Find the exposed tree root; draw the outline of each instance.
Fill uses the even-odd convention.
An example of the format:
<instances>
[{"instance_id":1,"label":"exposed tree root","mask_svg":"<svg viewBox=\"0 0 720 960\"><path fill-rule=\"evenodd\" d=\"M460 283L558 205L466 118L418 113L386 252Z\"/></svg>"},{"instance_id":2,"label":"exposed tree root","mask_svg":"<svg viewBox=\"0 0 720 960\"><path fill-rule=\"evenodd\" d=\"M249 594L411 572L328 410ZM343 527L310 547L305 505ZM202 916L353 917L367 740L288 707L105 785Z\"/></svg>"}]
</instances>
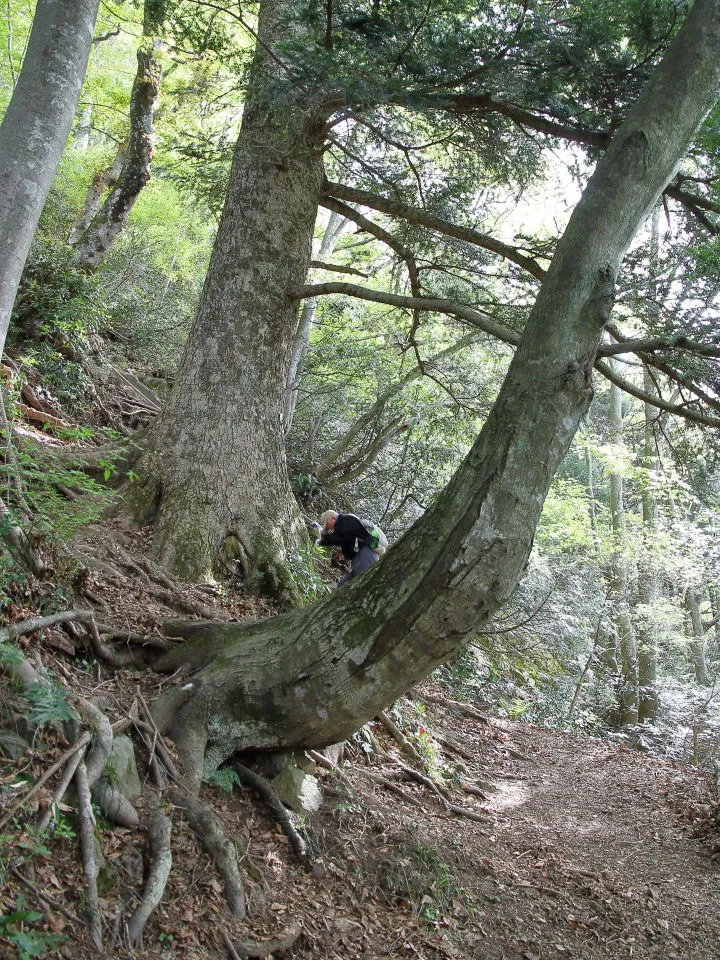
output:
<instances>
[{"instance_id":1,"label":"exposed tree root","mask_svg":"<svg viewBox=\"0 0 720 960\"><path fill-rule=\"evenodd\" d=\"M475 757L471 753L453 740L433 732L432 738L442 745L446 750L459 756L463 759L473 763Z\"/></svg>"},{"instance_id":2,"label":"exposed tree root","mask_svg":"<svg viewBox=\"0 0 720 960\"><path fill-rule=\"evenodd\" d=\"M112 783L100 779L104 770L113 745L113 730L109 721L94 703L85 702L80 705L80 709L96 731L96 737L86 762L88 782L93 797L100 806L104 814L111 820L121 826L132 828L139 826L139 817L133 805Z\"/></svg>"},{"instance_id":3,"label":"exposed tree root","mask_svg":"<svg viewBox=\"0 0 720 960\"><path fill-rule=\"evenodd\" d=\"M297 859L307 867L311 864L311 859L304 841L294 826L286 809L277 794L268 781L236 760L232 760L231 766L237 773L244 784L255 790L270 807L276 820L281 826Z\"/></svg>"},{"instance_id":4,"label":"exposed tree root","mask_svg":"<svg viewBox=\"0 0 720 960\"><path fill-rule=\"evenodd\" d=\"M401 765L400 770L403 776L407 779L413 780L425 786L439 796L443 803L449 799L450 793L446 787L440 785L432 779L405 765Z\"/></svg>"},{"instance_id":5,"label":"exposed tree root","mask_svg":"<svg viewBox=\"0 0 720 960\"><path fill-rule=\"evenodd\" d=\"M102 935L102 925L98 899L97 880L98 869L95 860L95 819L93 813L87 771L84 762L79 763L75 776L75 780L79 805L79 825L80 840L87 891L87 906L89 917L90 936L98 951L103 952Z\"/></svg>"},{"instance_id":6,"label":"exposed tree root","mask_svg":"<svg viewBox=\"0 0 720 960\"><path fill-rule=\"evenodd\" d=\"M294 923L286 927L275 939L252 942L241 942L233 944L224 930L221 931L230 956L232 960L239 958L264 958L276 953L283 953L289 950L301 936L302 930L299 924Z\"/></svg>"},{"instance_id":7,"label":"exposed tree root","mask_svg":"<svg viewBox=\"0 0 720 960\"><path fill-rule=\"evenodd\" d=\"M128 938L131 948L136 949L141 946L143 930L152 912L161 901L172 866L172 856L170 843L172 826L171 821L157 809L150 816L148 822L148 831L152 854L152 862L147 882L139 905L128 922Z\"/></svg>"},{"instance_id":8,"label":"exposed tree root","mask_svg":"<svg viewBox=\"0 0 720 960\"><path fill-rule=\"evenodd\" d=\"M170 801L183 811L206 851L213 857L217 869L225 883L225 893L228 904L233 915L242 920L246 914L246 903L244 891L237 864L237 857L234 845L227 836L216 815L200 801L173 787L169 792Z\"/></svg>"},{"instance_id":9,"label":"exposed tree root","mask_svg":"<svg viewBox=\"0 0 720 960\"><path fill-rule=\"evenodd\" d=\"M6 642L20 636L50 627L59 623L81 623L86 627L90 642L91 648L97 657L115 667L124 667L137 662L135 655L129 650L122 653L117 653L109 648L101 639L99 629L92 612L88 610L67 610L49 616L32 618L0 629L0 642ZM112 628L107 628L119 636L123 636L123 631Z\"/></svg>"},{"instance_id":10,"label":"exposed tree root","mask_svg":"<svg viewBox=\"0 0 720 960\"><path fill-rule=\"evenodd\" d=\"M425 765L421 756L414 746L385 712L381 711L377 716L378 720L398 744L403 752L409 756L423 768Z\"/></svg>"}]
</instances>

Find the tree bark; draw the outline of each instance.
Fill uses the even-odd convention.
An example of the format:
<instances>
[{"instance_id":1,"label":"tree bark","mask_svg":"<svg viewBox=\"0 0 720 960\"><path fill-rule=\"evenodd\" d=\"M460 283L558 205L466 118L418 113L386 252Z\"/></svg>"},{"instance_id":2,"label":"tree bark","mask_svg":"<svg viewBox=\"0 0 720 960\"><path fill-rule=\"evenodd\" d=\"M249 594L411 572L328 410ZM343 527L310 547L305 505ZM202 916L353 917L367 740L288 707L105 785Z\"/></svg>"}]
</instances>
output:
<instances>
[{"instance_id":1,"label":"tree bark","mask_svg":"<svg viewBox=\"0 0 720 960\"><path fill-rule=\"evenodd\" d=\"M298 315L293 293L305 281L311 255L311 245L322 180L321 147L324 121L313 103L300 105L295 94L278 95L272 84L279 67L270 51L287 27L287 17L295 8L298 0L265 0L260 8L259 39L242 126L234 157L227 197L202 297L171 397L135 470L141 480L130 492L137 517L153 520L156 556L176 574L194 580L208 579L226 559L248 576L258 575L273 593L289 597L294 591L293 568L308 541L289 484L283 439L283 418L288 365Z\"/></svg>"},{"instance_id":2,"label":"tree bark","mask_svg":"<svg viewBox=\"0 0 720 960\"><path fill-rule=\"evenodd\" d=\"M127 150L127 144L123 142L119 146L114 158L109 166L95 174L87 191L82 210L78 214L69 234L68 243L73 246L78 242L99 212L103 196L106 190L115 188L121 172Z\"/></svg>"},{"instance_id":3,"label":"tree bark","mask_svg":"<svg viewBox=\"0 0 720 960\"><path fill-rule=\"evenodd\" d=\"M11 311L31 242L74 117L87 64L99 0L38 0L36 11L21 72L0 129L0 354L4 347Z\"/></svg>"},{"instance_id":4,"label":"tree bark","mask_svg":"<svg viewBox=\"0 0 720 960\"><path fill-rule=\"evenodd\" d=\"M653 474L657 466L654 430L654 409L650 404L644 403L643 467L645 472L642 483L643 551L638 567L638 600L645 607L638 630L638 722L653 722L658 719L659 699L657 683L658 627L654 608L661 596L660 585L661 579L656 556L657 504L652 484ZM657 270L659 247L659 223L660 209L656 206L652 219L652 282L655 303L657 301ZM657 392L655 384L647 368L643 368L644 390L652 395Z\"/></svg>"},{"instance_id":5,"label":"tree bark","mask_svg":"<svg viewBox=\"0 0 720 960\"><path fill-rule=\"evenodd\" d=\"M121 170L116 183L102 207L91 220L82 234L75 241L76 249L75 256L77 265L82 269L90 271L96 270L104 260L121 232L140 193L151 178L150 165L154 146L153 117L154 105L159 93L161 76L161 67L153 52L152 40L146 37L137 53L138 65L130 99L130 126L127 145L124 151Z\"/></svg>"},{"instance_id":6,"label":"tree bark","mask_svg":"<svg viewBox=\"0 0 720 960\"><path fill-rule=\"evenodd\" d=\"M562 237L493 410L472 449L443 494L383 560L362 577L309 608L249 627L235 624L201 626L196 637L158 665L170 670L184 661L196 668L189 700L172 712L173 702L163 705L192 782L198 787L204 766L211 769L237 749L316 747L343 739L468 642L514 589L528 556L547 490L590 401L592 367L604 325L609 318L617 269L632 236L659 196L705 112L720 76L720 0L698 0L663 61L600 161Z\"/></svg>"}]
</instances>

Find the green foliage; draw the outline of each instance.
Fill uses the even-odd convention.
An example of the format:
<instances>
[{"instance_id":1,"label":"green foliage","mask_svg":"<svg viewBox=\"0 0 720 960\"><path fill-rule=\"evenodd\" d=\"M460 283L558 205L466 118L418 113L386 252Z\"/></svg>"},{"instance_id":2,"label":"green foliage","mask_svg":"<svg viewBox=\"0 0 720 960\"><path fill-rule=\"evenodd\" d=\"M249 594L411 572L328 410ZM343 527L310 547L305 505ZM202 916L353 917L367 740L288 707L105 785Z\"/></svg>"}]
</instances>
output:
<instances>
[{"instance_id":1,"label":"green foliage","mask_svg":"<svg viewBox=\"0 0 720 960\"><path fill-rule=\"evenodd\" d=\"M204 782L218 787L228 794L231 794L236 786L242 786L242 782L236 771L228 767L224 767L217 769L206 777Z\"/></svg>"},{"instance_id":2,"label":"green foliage","mask_svg":"<svg viewBox=\"0 0 720 960\"><path fill-rule=\"evenodd\" d=\"M26 499L33 509L35 526L49 539L67 540L80 528L98 519L113 500L114 494L106 487L82 471L66 468L46 459L40 460L25 452L20 452L17 456L20 479L26 492ZM114 470L109 459L106 466L106 479L110 478ZM76 495L76 499L69 501L63 493L64 488Z\"/></svg>"},{"instance_id":3,"label":"green foliage","mask_svg":"<svg viewBox=\"0 0 720 960\"><path fill-rule=\"evenodd\" d=\"M19 896L17 902L15 910L10 913L0 916L0 936L8 941L14 949L17 960L30 960L30 958L47 956L50 951L56 951L59 946L66 938L32 929L34 925L45 917L42 913L25 907L24 896Z\"/></svg>"},{"instance_id":4,"label":"green foliage","mask_svg":"<svg viewBox=\"0 0 720 960\"><path fill-rule=\"evenodd\" d=\"M312 603L317 598L326 594L328 590L328 583L318 572L317 561L323 562L326 558L321 548L313 547L306 550L301 550L289 560L294 590L301 605Z\"/></svg>"},{"instance_id":5,"label":"green foliage","mask_svg":"<svg viewBox=\"0 0 720 960\"><path fill-rule=\"evenodd\" d=\"M60 723L73 719L74 714L67 702L65 691L58 683L37 683L28 686L23 692L23 697L28 701L28 720L32 726L40 726L47 723Z\"/></svg>"},{"instance_id":6,"label":"green foliage","mask_svg":"<svg viewBox=\"0 0 720 960\"><path fill-rule=\"evenodd\" d=\"M0 643L0 665L9 666L16 665L22 663L24 658L20 650L10 644L4 643Z\"/></svg>"}]
</instances>

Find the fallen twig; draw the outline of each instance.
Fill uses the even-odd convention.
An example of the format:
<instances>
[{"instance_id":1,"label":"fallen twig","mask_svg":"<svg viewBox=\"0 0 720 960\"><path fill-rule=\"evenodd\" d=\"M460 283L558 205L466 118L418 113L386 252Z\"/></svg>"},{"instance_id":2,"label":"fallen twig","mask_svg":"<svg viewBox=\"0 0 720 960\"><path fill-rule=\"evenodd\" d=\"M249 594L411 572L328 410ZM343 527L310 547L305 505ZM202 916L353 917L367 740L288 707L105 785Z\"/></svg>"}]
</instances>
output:
<instances>
[{"instance_id":1,"label":"fallen twig","mask_svg":"<svg viewBox=\"0 0 720 960\"><path fill-rule=\"evenodd\" d=\"M77 751L69 758L60 782L56 790L51 803L45 810L37 826L38 835L44 833L53 815L54 808L59 807L70 784L74 776L78 765L83 757L82 751Z\"/></svg>"},{"instance_id":2,"label":"fallen twig","mask_svg":"<svg viewBox=\"0 0 720 960\"><path fill-rule=\"evenodd\" d=\"M16 801L0 820L0 829L2 829L12 818L19 808L27 802L35 793L39 791L50 778L77 752L82 749L90 742L91 736L89 732L85 732L78 739L58 760L54 762L42 776L32 786L25 794Z\"/></svg>"},{"instance_id":3,"label":"fallen twig","mask_svg":"<svg viewBox=\"0 0 720 960\"><path fill-rule=\"evenodd\" d=\"M136 949L141 946L143 930L152 912L160 902L163 896L172 865L172 856L170 843L172 826L171 821L157 809L150 816L148 822L148 832L152 853L152 861L147 882L140 903L128 922L128 938L131 948Z\"/></svg>"},{"instance_id":4,"label":"fallen twig","mask_svg":"<svg viewBox=\"0 0 720 960\"><path fill-rule=\"evenodd\" d=\"M80 925L79 919L71 913L57 901L44 891L38 889L37 885L28 880L16 867L10 867L12 874L26 886L41 900L54 910L58 911L74 924Z\"/></svg>"},{"instance_id":5,"label":"fallen twig","mask_svg":"<svg viewBox=\"0 0 720 960\"><path fill-rule=\"evenodd\" d=\"M138 720L137 725L141 730L144 729L153 735L152 747L153 751L159 753L161 761L173 779L178 783L182 783L182 778L162 738L160 731L144 698L138 689L137 694L141 709L146 718L145 722Z\"/></svg>"}]
</instances>

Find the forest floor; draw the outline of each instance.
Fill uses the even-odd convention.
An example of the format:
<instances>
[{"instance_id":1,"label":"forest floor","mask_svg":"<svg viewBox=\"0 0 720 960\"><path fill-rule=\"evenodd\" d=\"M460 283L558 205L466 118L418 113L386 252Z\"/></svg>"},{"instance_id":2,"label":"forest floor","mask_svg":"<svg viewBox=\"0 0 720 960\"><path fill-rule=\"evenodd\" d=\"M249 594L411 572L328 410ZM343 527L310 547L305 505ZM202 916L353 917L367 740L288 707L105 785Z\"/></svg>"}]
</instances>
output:
<instances>
[{"instance_id":1,"label":"forest floor","mask_svg":"<svg viewBox=\"0 0 720 960\"><path fill-rule=\"evenodd\" d=\"M625 960L716 960L720 952L720 864L715 826L718 813L712 781L695 770L613 744L485 715L447 687L430 680L412 691L394 716L412 742L423 747L424 767L412 762L381 722L369 725L373 738L350 741L341 772L316 768L325 801L318 812L293 818L312 851L311 870L297 862L279 826L261 800L248 790L205 786L200 797L215 810L239 851L249 910L243 922L232 917L225 903L222 882L178 808L164 804L173 821L173 866L165 895L145 928L142 948L134 954L122 943L123 924L139 900L150 854L143 824L156 795L141 748L137 759L147 788L136 803L142 826L130 831L99 821L98 833L106 862L100 896L106 957L157 960L208 960L231 957L226 940L236 945L236 956L268 956L274 937L293 944L272 956L340 960L401 958L485 960ZM146 561L144 536L110 525L88 533L74 548L88 563L72 604L94 609L98 620L150 635L181 609L187 615L235 619L270 615L271 607L256 597L160 582ZM40 842L27 827L52 796L53 780L0 832L1 914L28 907L45 916L23 927L67 938L45 954L81 960L98 956L87 935L85 886L77 841L71 834L72 800L60 831ZM140 694L149 704L169 681L149 670L112 669L83 651L76 636L54 629L23 638L25 657L50 669L67 690L69 700L99 698L112 723L129 716ZM0 761L0 812L68 746L45 726L19 759ZM0 940L0 958L21 956L8 938ZM9 618L16 621L35 613L29 596L27 610L18 604ZM2 699L11 702L15 694L5 685ZM254 955L242 950L250 941L257 946Z\"/></svg>"}]
</instances>

